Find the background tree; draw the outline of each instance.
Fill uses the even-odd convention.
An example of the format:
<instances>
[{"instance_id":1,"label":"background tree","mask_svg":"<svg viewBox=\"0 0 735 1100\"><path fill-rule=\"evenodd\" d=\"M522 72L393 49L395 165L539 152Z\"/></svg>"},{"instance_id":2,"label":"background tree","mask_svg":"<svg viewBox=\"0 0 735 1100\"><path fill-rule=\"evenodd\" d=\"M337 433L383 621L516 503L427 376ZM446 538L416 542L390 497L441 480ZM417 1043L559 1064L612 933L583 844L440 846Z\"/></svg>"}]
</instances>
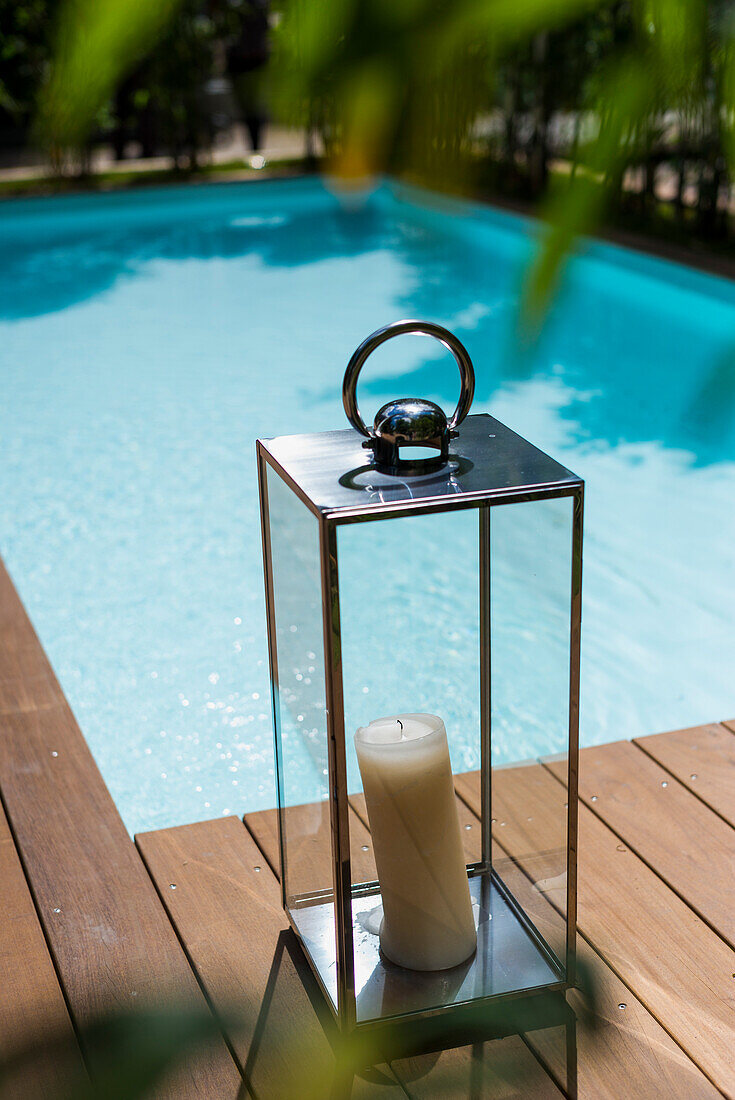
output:
<instances>
[{"instance_id":1,"label":"background tree","mask_svg":"<svg viewBox=\"0 0 735 1100\"><path fill-rule=\"evenodd\" d=\"M527 310L540 316L557 280L561 263L577 234L592 232L606 216L647 227L660 223L723 241L730 230L735 138L735 10L727 0L383 0L282 0L270 81L281 118L320 128L331 173L354 183L387 171L440 188L471 190L480 181L500 191L537 200L550 228L527 286ZM60 0L52 62L40 93L37 132L51 153L82 146L117 111L119 132L126 133L122 115L157 126L174 154L195 163L199 145L209 138L200 95L217 45L230 33L216 6L201 0Z\"/></svg>"},{"instance_id":2,"label":"background tree","mask_svg":"<svg viewBox=\"0 0 735 1100\"><path fill-rule=\"evenodd\" d=\"M0 0L0 141L2 145L21 145L30 126L36 107L37 96L51 56L51 42L50 27L58 5L55 0Z\"/></svg>"}]
</instances>

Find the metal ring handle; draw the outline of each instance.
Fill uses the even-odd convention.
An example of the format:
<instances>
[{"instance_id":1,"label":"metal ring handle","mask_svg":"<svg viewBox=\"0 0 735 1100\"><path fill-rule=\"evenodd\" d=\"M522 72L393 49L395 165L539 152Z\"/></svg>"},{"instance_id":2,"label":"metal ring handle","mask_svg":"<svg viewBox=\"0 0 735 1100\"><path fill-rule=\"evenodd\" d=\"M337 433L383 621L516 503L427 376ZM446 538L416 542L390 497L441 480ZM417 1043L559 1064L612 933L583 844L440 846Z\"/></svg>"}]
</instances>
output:
<instances>
[{"instance_id":1,"label":"metal ring handle","mask_svg":"<svg viewBox=\"0 0 735 1100\"><path fill-rule=\"evenodd\" d=\"M349 422L361 434L371 439L371 432L366 426L359 411L356 392L359 373L371 353L384 342L395 336L414 333L432 336L451 352L459 368L461 384L460 398L448 425L449 430L453 431L464 419L469 411L474 396L475 378L472 362L464 345L447 329L435 323L416 320L401 320L387 325L377 330L365 339L353 354L346 368L342 390L344 408Z\"/></svg>"}]
</instances>

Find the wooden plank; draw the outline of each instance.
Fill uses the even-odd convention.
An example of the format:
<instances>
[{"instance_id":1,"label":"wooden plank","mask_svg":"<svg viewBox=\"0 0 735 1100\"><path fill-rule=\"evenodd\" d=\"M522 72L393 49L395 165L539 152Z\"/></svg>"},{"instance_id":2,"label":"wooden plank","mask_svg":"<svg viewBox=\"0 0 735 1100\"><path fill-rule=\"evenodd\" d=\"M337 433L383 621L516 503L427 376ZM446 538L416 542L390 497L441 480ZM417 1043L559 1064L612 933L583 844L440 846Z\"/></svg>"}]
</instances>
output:
<instances>
[{"instance_id":1,"label":"wooden plank","mask_svg":"<svg viewBox=\"0 0 735 1100\"><path fill-rule=\"evenodd\" d=\"M635 743L727 822L735 828L735 737L733 733L735 722L711 724L638 738Z\"/></svg>"},{"instance_id":2,"label":"wooden plank","mask_svg":"<svg viewBox=\"0 0 735 1100\"><path fill-rule=\"evenodd\" d=\"M587 807L580 805L578 927L585 937L706 1075L724 1092L735 1091L735 1069L731 1057L732 1015L735 1004L735 957L731 949L702 920ZM549 803L566 800L566 788L548 773L558 790L549 789Z\"/></svg>"},{"instance_id":3,"label":"wooden plank","mask_svg":"<svg viewBox=\"0 0 735 1100\"><path fill-rule=\"evenodd\" d=\"M568 999L578 1018L576 1040L577 1100L597 1100L601 1097L633 1097L638 1100L715 1100L721 1095L626 986L580 936L577 945L578 957L592 975L595 993L595 1020L587 1019L584 1000L579 992L573 990ZM564 1053L557 1034L543 1031L530 1033L525 1039L557 1078L562 1080L565 1069Z\"/></svg>"},{"instance_id":4,"label":"wooden plank","mask_svg":"<svg viewBox=\"0 0 735 1100\"><path fill-rule=\"evenodd\" d=\"M580 756L579 792L583 801L698 914L731 945L735 947L735 908L731 889L735 878L735 831L631 742L621 741L583 750ZM550 761L547 766L563 783L566 776L566 766Z\"/></svg>"},{"instance_id":5,"label":"wooden plank","mask_svg":"<svg viewBox=\"0 0 735 1100\"><path fill-rule=\"evenodd\" d=\"M445 1100L458 1097L491 1097L496 1100L561 1100L563 1094L538 1062L520 1037L512 1036L503 1039L416 1058L394 1061L393 1068L409 1093L418 1100Z\"/></svg>"},{"instance_id":6,"label":"wooden plank","mask_svg":"<svg viewBox=\"0 0 735 1100\"><path fill-rule=\"evenodd\" d=\"M582 1030L578 1040L578 1085L580 1098L607 1095L694 1097L714 1094L708 1077L727 1084L732 1081L727 1048L731 974L735 970L728 947L586 808L580 806L578 928L595 953L580 943L580 956L595 972L602 1027L593 1032ZM556 850L563 837L562 817L566 799L566 789L541 766L497 770L493 790L496 840L533 876L545 876L557 866ZM479 815L480 785L478 772L456 777L463 796ZM545 896L562 908L564 904L563 882L545 881ZM550 1056L543 1039L527 1036L541 1055ZM548 1061L554 1072L560 1071L557 1054ZM551 853L552 864L544 863L543 851ZM714 956L710 961L707 950L714 945ZM609 965L600 968L597 957Z\"/></svg>"},{"instance_id":7,"label":"wooden plank","mask_svg":"<svg viewBox=\"0 0 735 1100\"><path fill-rule=\"evenodd\" d=\"M251 835L238 818L230 817L138 835L136 842L209 999L222 1017L233 1014L237 1022L228 1026L228 1038L251 1090L261 1099L294 1096L319 1100L330 1095L336 1072L334 1056L317 1011L322 1003L306 961L282 911L278 881ZM379 1070L373 1080L356 1077L352 1095L363 1099L402 1094L387 1070ZM260 813L252 816L257 824L266 820Z\"/></svg>"},{"instance_id":8,"label":"wooden plank","mask_svg":"<svg viewBox=\"0 0 735 1100\"><path fill-rule=\"evenodd\" d=\"M205 1002L177 938L99 772L9 578L0 565L0 789L44 931L75 1025L82 1030L104 1012L163 1001L198 1006ZM242 1081L223 1041L205 1050L163 1087L159 1094L180 1097L236 1096Z\"/></svg>"},{"instance_id":9,"label":"wooden plank","mask_svg":"<svg viewBox=\"0 0 735 1100\"><path fill-rule=\"evenodd\" d=\"M328 802L320 802L289 807L285 810L287 837L287 858L291 867L293 880L304 879L316 889L331 887L332 863L331 850L331 831ZM278 877L279 863L278 813L274 809L245 814L244 823L256 840L272 871ZM371 837L359 815L352 812L349 819L353 881L373 881L377 876L373 855Z\"/></svg>"},{"instance_id":10,"label":"wooden plank","mask_svg":"<svg viewBox=\"0 0 735 1100\"><path fill-rule=\"evenodd\" d=\"M548 778L540 765L523 765L518 767L494 769L492 795L493 839L503 852L524 863L527 868L533 863L535 881L546 890L547 885L555 883L566 871L566 824L567 814L564 800L549 800ZM480 778L477 772L459 774L455 776L455 787L459 796L476 815L480 813Z\"/></svg>"},{"instance_id":11,"label":"wooden plank","mask_svg":"<svg viewBox=\"0 0 735 1100\"><path fill-rule=\"evenodd\" d=\"M0 921L0 1065L17 1054L22 1047L32 1046L36 1050L32 1062L23 1066L4 1090L0 1086L0 1096L22 1095L26 1097L65 1094L84 1077L85 1071L71 1022L6 817L0 804L0 882L2 886L2 915Z\"/></svg>"}]
</instances>

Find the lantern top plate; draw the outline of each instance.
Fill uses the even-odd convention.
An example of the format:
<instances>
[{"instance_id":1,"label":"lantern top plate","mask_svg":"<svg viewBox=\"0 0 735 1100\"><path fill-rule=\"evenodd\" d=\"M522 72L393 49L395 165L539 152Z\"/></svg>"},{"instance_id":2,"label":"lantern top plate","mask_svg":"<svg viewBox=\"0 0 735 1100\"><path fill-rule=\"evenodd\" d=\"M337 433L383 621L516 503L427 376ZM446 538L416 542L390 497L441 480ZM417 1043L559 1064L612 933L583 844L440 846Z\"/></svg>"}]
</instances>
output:
<instances>
[{"instance_id":1,"label":"lantern top plate","mask_svg":"<svg viewBox=\"0 0 735 1100\"><path fill-rule=\"evenodd\" d=\"M484 500L498 502L526 496L535 497L583 488L579 477L488 414L468 415L451 445L449 462L438 470L407 476L382 473L370 464L370 455L363 447L363 437L354 429L286 436L257 441L258 452L279 473L314 514L339 523L378 518L382 514L460 507Z\"/></svg>"}]
</instances>

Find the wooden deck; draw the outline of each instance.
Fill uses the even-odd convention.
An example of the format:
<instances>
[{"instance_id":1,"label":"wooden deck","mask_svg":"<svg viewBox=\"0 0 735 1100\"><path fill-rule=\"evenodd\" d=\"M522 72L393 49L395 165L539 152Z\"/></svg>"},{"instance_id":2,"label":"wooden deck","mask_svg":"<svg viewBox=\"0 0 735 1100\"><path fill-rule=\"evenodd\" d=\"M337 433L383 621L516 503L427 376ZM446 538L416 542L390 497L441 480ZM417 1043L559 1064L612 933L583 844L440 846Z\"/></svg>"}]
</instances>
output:
<instances>
[{"instance_id":1,"label":"wooden deck","mask_svg":"<svg viewBox=\"0 0 735 1100\"><path fill-rule=\"evenodd\" d=\"M161 1084L157 1096L217 1099L251 1095L258 1098L328 1097L340 1071L319 1017L320 1001L280 906L275 814L268 811L151 832L130 840L7 574L0 569L0 1058L13 1052L33 1022L33 1036L44 1050L0 1095L53 1098L83 1074L97 1075L95 1056L86 1043L86 1028L100 1011L171 1000L215 1013L221 1036ZM577 1037L577 1090L581 1098L735 1097L735 901L733 894L735 839L735 721L584 749L580 757L579 952L598 977L597 1027L580 1026ZM353 1097L560 1097L565 1074L560 1047L546 1031L376 1066L352 1082ZM541 894L532 885L544 875L542 854L558 845L554 829L566 797L562 770L552 761L497 774L496 855L514 867L540 922L555 906L553 883ZM468 852L477 840L478 776L472 772L457 779L458 803ZM350 808L356 857L369 877L373 858L364 804L355 797ZM302 861L315 857L321 838L310 826L315 809L306 807Z\"/></svg>"}]
</instances>

